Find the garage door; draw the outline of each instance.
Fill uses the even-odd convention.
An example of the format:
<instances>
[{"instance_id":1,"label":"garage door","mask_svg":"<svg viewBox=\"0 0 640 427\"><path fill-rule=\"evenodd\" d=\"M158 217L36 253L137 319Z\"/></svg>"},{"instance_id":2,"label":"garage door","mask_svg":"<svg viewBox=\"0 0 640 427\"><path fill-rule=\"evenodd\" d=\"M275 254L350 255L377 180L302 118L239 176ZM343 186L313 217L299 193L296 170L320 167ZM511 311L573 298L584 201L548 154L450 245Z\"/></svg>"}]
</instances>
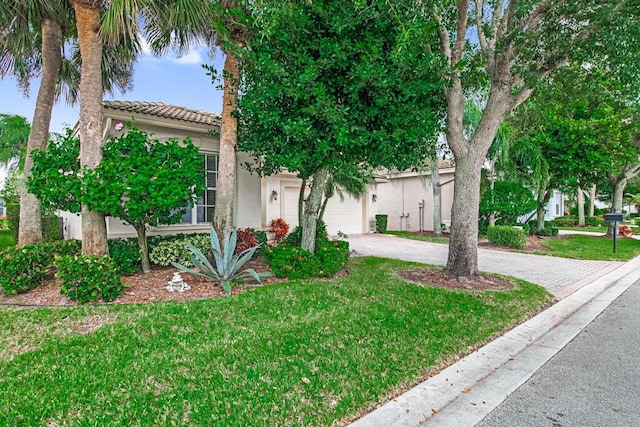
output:
<instances>
[{"instance_id":1,"label":"garage door","mask_svg":"<svg viewBox=\"0 0 640 427\"><path fill-rule=\"evenodd\" d=\"M340 231L346 234L358 234L363 233L364 203L364 196L360 199L356 199L344 193L344 201L337 195L331 198L328 203L324 216L325 221L329 235L334 236ZM299 187L292 187L285 187L283 204L284 214L283 218L292 228L298 225L298 205Z\"/></svg>"}]
</instances>

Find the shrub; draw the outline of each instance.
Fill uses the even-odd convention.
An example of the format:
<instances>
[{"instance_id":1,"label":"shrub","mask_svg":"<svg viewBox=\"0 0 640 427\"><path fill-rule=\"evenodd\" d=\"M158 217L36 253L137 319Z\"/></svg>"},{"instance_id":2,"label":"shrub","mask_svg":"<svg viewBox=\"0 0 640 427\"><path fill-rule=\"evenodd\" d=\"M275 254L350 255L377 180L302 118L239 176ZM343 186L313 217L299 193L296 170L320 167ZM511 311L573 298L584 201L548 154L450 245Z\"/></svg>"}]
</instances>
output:
<instances>
[{"instance_id":1,"label":"shrub","mask_svg":"<svg viewBox=\"0 0 640 427\"><path fill-rule=\"evenodd\" d=\"M573 227L577 226L578 222L578 221L577 217L570 215L571 216L556 217L552 222L554 226L559 227Z\"/></svg>"},{"instance_id":2,"label":"shrub","mask_svg":"<svg viewBox=\"0 0 640 427\"><path fill-rule=\"evenodd\" d=\"M304 279L316 276L320 270L320 266L313 254L297 246L286 243L282 243L265 251L265 259L270 265L273 273L278 277L286 277L292 279Z\"/></svg>"},{"instance_id":3,"label":"shrub","mask_svg":"<svg viewBox=\"0 0 640 427\"><path fill-rule=\"evenodd\" d=\"M282 218L278 218L271 221L271 229L275 236L276 244L284 241L289 231L289 226Z\"/></svg>"},{"instance_id":4,"label":"shrub","mask_svg":"<svg viewBox=\"0 0 640 427\"><path fill-rule=\"evenodd\" d=\"M380 214L376 215L375 214L376 222L376 232L381 233L386 233L387 229L388 219L388 215Z\"/></svg>"},{"instance_id":5,"label":"shrub","mask_svg":"<svg viewBox=\"0 0 640 427\"><path fill-rule=\"evenodd\" d=\"M130 275L141 270L141 260L142 258L137 239L130 238L128 239L108 239L109 253L115 264L120 274L125 275Z\"/></svg>"},{"instance_id":6,"label":"shrub","mask_svg":"<svg viewBox=\"0 0 640 427\"><path fill-rule=\"evenodd\" d=\"M211 244L209 234L200 233L198 234L185 235L175 238L161 239L150 251L150 261L155 264L165 266L169 266L173 262L181 264L187 267L193 267L191 260L191 253L187 248L188 243L197 248L210 258L211 252Z\"/></svg>"},{"instance_id":7,"label":"shrub","mask_svg":"<svg viewBox=\"0 0 640 427\"><path fill-rule=\"evenodd\" d=\"M61 282L61 293L81 303L102 300L106 302L114 300L123 293L124 287L117 272L116 265L109 256L70 255L56 257L55 264L58 270L56 276Z\"/></svg>"},{"instance_id":8,"label":"shrub","mask_svg":"<svg viewBox=\"0 0 640 427\"><path fill-rule=\"evenodd\" d=\"M598 227L602 226L603 220L596 216L586 216L585 219L585 225L588 226Z\"/></svg>"},{"instance_id":9,"label":"shrub","mask_svg":"<svg viewBox=\"0 0 640 427\"><path fill-rule=\"evenodd\" d=\"M526 242L526 235L524 230L508 226L496 226L492 227L488 227L487 233L487 237L490 242L503 246L506 246L514 248L521 248L525 246Z\"/></svg>"},{"instance_id":10,"label":"shrub","mask_svg":"<svg viewBox=\"0 0 640 427\"><path fill-rule=\"evenodd\" d=\"M76 240L68 240L49 243L40 243L18 247L10 247L3 249L0 253L0 285L3 289L4 294L8 295L27 291L40 285L51 272L55 255L70 255L80 253L80 242Z\"/></svg>"},{"instance_id":11,"label":"shrub","mask_svg":"<svg viewBox=\"0 0 640 427\"><path fill-rule=\"evenodd\" d=\"M278 245L265 251L265 259L270 265L274 274L279 277L286 277L290 279L305 279L320 276L329 277L334 275L344 268L348 261L349 255L349 249L348 242L339 240L334 240L320 244L315 255L299 247L284 243Z\"/></svg>"},{"instance_id":12,"label":"shrub","mask_svg":"<svg viewBox=\"0 0 640 427\"><path fill-rule=\"evenodd\" d=\"M19 219L20 205L16 203L7 203L6 207L7 217L6 221L9 229L13 237L16 242L18 241L19 227Z\"/></svg>"},{"instance_id":13,"label":"shrub","mask_svg":"<svg viewBox=\"0 0 640 427\"><path fill-rule=\"evenodd\" d=\"M327 277L333 276L346 267L349 257L349 245L347 241L335 240L320 246L315 255L318 261L320 268L319 275Z\"/></svg>"},{"instance_id":14,"label":"shrub","mask_svg":"<svg viewBox=\"0 0 640 427\"><path fill-rule=\"evenodd\" d=\"M239 254L247 249L255 247L259 245L259 243L255 229L249 227L244 229L237 229L237 242L234 253Z\"/></svg>"},{"instance_id":15,"label":"shrub","mask_svg":"<svg viewBox=\"0 0 640 427\"><path fill-rule=\"evenodd\" d=\"M256 252L260 254L263 250L263 249L267 247L268 239L267 233L265 231L261 230L257 230L256 233L256 237L260 245L260 249Z\"/></svg>"},{"instance_id":16,"label":"shrub","mask_svg":"<svg viewBox=\"0 0 640 427\"><path fill-rule=\"evenodd\" d=\"M326 225L324 221L318 218L316 228L315 245L316 249L329 241ZM292 232L288 235L285 241L288 244L292 246L300 246L302 239L302 226L296 226Z\"/></svg>"},{"instance_id":17,"label":"shrub","mask_svg":"<svg viewBox=\"0 0 640 427\"><path fill-rule=\"evenodd\" d=\"M497 225L505 225L517 223L517 218L536 209L537 204L531 191L519 183L499 181L494 183L494 188L486 190L482 196L479 207L479 216L488 220L491 214L494 213Z\"/></svg>"}]
</instances>

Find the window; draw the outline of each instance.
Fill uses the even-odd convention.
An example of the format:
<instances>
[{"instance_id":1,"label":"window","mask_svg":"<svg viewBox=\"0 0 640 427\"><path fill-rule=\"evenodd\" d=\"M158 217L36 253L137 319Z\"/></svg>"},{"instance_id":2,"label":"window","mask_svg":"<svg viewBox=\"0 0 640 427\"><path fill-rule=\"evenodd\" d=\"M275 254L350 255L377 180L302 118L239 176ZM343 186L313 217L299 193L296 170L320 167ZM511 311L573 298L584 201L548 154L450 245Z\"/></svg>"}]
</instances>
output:
<instances>
[{"instance_id":1,"label":"window","mask_svg":"<svg viewBox=\"0 0 640 427\"><path fill-rule=\"evenodd\" d=\"M3 199L0 199L0 216L6 216L6 210L5 203Z\"/></svg>"},{"instance_id":2,"label":"window","mask_svg":"<svg viewBox=\"0 0 640 427\"><path fill-rule=\"evenodd\" d=\"M198 200L196 205L192 208L188 208L182 219L182 224L189 224L208 223L212 221L214 213L218 176L218 155L202 155L205 174L205 182L206 188L204 192L198 195Z\"/></svg>"}]
</instances>

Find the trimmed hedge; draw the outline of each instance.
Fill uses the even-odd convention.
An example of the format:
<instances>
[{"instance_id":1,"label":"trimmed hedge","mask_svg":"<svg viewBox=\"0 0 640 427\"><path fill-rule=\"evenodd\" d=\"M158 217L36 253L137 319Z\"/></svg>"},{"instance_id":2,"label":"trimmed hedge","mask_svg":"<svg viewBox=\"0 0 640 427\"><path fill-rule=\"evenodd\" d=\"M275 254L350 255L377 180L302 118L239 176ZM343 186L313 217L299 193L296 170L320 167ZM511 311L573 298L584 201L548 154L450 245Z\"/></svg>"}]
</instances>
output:
<instances>
[{"instance_id":1,"label":"trimmed hedge","mask_svg":"<svg viewBox=\"0 0 640 427\"><path fill-rule=\"evenodd\" d=\"M377 214L379 215L375 215L376 221L376 232L381 233L386 233L387 231L388 219L388 215L384 214Z\"/></svg>"},{"instance_id":2,"label":"trimmed hedge","mask_svg":"<svg viewBox=\"0 0 640 427\"><path fill-rule=\"evenodd\" d=\"M511 227L512 226L494 226L492 227L488 227L487 233L487 237L490 242L503 246L514 248L521 248L525 246L526 242L526 235L523 229Z\"/></svg>"},{"instance_id":3,"label":"trimmed hedge","mask_svg":"<svg viewBox=\"0 0 640 427\"><path fill-rule=\"evenodd\" d=\"M340 271L346 266L349 256L349 246L347 241L335 240L319 245L316 249L316 254L312 254L302 248L285 243L280 244L273 248L267 249L264 254L265 261L270 265L273 273L278 277L285 277L291 279L305 279L315 277L331 277Z\"/></svg>"}]
</instances>

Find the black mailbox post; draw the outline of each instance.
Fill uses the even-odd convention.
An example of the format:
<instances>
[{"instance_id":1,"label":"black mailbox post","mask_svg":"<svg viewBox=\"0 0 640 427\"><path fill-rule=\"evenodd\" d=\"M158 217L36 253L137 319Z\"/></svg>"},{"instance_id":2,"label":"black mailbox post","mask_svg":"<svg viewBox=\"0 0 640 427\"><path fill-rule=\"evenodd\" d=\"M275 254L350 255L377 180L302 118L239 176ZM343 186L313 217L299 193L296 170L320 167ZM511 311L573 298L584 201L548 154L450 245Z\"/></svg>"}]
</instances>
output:
<instances>
[{"instance_id":1,"label":"black mailbox post","mask_svg":"<svg viewBox=\"0 0 640 427\"><path fill-rule=\"evenodd\" d=\"M617 224L618 222L622 222L624 219L624 214L620 213L606 213L608 214L604 214L604 220L608 222L613 222L614 224L613 237L613 253L616 253L617 235Z\"/></svg>"}]
</instances>

